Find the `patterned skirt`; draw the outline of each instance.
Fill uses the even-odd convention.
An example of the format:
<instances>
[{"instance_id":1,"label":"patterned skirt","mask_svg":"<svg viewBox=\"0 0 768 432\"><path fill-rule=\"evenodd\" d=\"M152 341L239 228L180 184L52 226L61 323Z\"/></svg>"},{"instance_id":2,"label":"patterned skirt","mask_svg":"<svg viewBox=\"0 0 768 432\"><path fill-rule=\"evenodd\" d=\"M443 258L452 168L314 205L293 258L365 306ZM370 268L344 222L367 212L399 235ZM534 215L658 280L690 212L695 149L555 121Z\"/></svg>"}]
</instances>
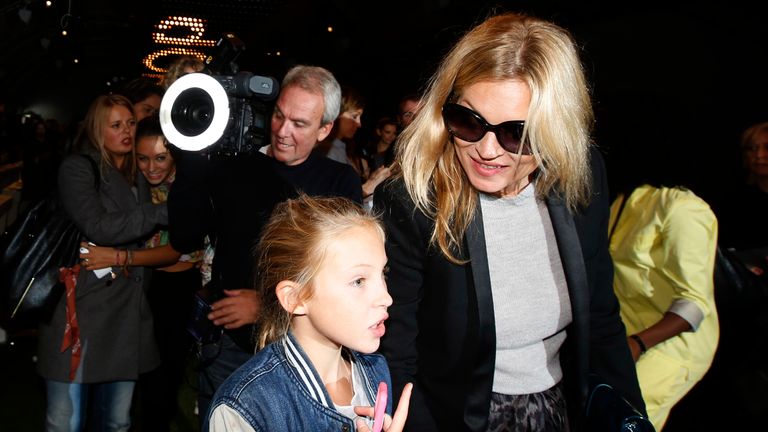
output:
<instances>
[{"instance_id":1,"label":"patterned skirt","mask_svg":"<svg viewBox=\"0 0 768 432\"><path fill-rule=\"evenodd\" d=\"M517 395L492 394L490 411L488 432L568 432L569 428L564 395L561 382L553 387L540 393Z\"/></svg>"}]
</instances>

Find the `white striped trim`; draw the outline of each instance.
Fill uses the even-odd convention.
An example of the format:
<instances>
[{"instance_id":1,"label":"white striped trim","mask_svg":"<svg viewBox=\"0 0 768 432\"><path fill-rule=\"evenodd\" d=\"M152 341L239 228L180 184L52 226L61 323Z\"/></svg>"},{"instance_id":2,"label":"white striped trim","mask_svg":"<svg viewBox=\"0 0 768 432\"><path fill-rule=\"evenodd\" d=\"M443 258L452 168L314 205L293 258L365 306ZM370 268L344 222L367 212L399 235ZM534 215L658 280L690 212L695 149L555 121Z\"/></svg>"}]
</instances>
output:
<instances>
[{"instance_id":1,"label":"white striped trim","mask_svg":"<svg viewBox=\"0 0 768 432\"><path fill-rule=\"evenodd\" d=\"M300 351L294 344L290 337L285 337L283 342L286 356L291 364L296 368L297 372L312 396L316 400L325 406L333 408L328 402L325 396L324 385L317 381L310 365L309 366Z\"/></svg>"}]
</instances>

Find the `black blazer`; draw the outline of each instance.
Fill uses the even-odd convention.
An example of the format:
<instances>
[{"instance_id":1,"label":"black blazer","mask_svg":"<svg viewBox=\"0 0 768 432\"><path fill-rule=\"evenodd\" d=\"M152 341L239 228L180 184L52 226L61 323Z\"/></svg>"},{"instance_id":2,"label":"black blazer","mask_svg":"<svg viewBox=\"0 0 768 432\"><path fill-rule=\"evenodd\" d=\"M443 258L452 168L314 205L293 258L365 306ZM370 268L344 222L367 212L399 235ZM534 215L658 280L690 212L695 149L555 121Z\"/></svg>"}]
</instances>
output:
<instances>
[{"instance_id":1,"label":"black blazer","mask_svg":"<svg viewBox=\"0 0 768 432\"><path fill-rule=\"evenodd\" d=\"M374 211L381 214L387 233L386 251L389 260L388 287L394 300L380 350L387 357L392 375L394 399L396 403L406 382L414 383L406 429L414 431L485 431L487 426L495 362L495 321L482 219L479 206L464 239L465 256L469 256L470 264L457 265L447 261L438 248L428 245L434 223L415 207L407 193L402 178L382 184L374 195ZM608 196L603 161L596 149L592 152L593 196L591 203L576 215L571 214L559 198L551 197L546 200L569 290L573 321L567 329L567 337L561 355L570 421L577 428L580 423L587 392L587 372L597 372L616 388L638 409L645 411L623 324L619 315L619 305L612 288L613 269L607 246Z\"/></svg>"}]
</instances>

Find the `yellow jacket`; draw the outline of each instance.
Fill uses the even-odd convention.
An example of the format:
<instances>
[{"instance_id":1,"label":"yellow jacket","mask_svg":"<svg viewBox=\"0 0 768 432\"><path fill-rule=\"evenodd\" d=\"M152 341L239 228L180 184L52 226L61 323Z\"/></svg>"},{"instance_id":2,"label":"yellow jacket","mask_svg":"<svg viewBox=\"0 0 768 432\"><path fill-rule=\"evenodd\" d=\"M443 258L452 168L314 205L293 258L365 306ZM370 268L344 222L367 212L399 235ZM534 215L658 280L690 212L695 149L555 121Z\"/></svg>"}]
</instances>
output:
<instances>
[{"instance_id":1,"label":"yellow jacket","mask_svg":"<svg viewBox=\"0 0 768 432\"><path fill-rule=\"evenodd\" d=\"M659 321L666 311L676 312L691 323L694 330L682 333L649 349L695 369L710 366L716 349L719 336L719 324L715 305L713 276L717 239L717 219L707 203L688 190L680 188L658 188L643 184L632 192L627 201L610 240L610 251L615 267L614 289L621 306L621 316L629 334L635 334ZM611 207L610 228L615 225L622 197L620 195ZM694 305L694 320L679 312L681 303L689 312Z\"/></svg>"}]
</instances>

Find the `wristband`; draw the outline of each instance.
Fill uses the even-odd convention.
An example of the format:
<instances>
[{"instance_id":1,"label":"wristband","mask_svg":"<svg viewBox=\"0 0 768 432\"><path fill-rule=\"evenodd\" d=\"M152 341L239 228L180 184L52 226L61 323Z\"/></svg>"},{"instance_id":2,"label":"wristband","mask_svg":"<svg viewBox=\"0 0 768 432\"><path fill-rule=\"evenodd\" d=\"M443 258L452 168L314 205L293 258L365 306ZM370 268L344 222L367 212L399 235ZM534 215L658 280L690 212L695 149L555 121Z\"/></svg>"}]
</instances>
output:
<instances>
[{"instance_id":1,"label":"wristband","mask_svg":"<svg viewBox=\"0 0 768 432\"><path fill-rule=\"evenodd\" d=\"M129 276L128 268L132 263L132 250L130 249L126 249L124 251L125 253L125 257L122 266L122 271L124 276Z\"/></svg>"},{"instance_id":2,"label":"wristband","mask_svg":"<svg viewBox=\"0 0 768 432\"><path fill-rule=\"evenodd\" d=\"M646 352L647 348L645 344L641 338L638 335L634 334L629 336L631 338L637 343L640 349L641 353L642 354Z\"/></svg>"}]
</instances>

